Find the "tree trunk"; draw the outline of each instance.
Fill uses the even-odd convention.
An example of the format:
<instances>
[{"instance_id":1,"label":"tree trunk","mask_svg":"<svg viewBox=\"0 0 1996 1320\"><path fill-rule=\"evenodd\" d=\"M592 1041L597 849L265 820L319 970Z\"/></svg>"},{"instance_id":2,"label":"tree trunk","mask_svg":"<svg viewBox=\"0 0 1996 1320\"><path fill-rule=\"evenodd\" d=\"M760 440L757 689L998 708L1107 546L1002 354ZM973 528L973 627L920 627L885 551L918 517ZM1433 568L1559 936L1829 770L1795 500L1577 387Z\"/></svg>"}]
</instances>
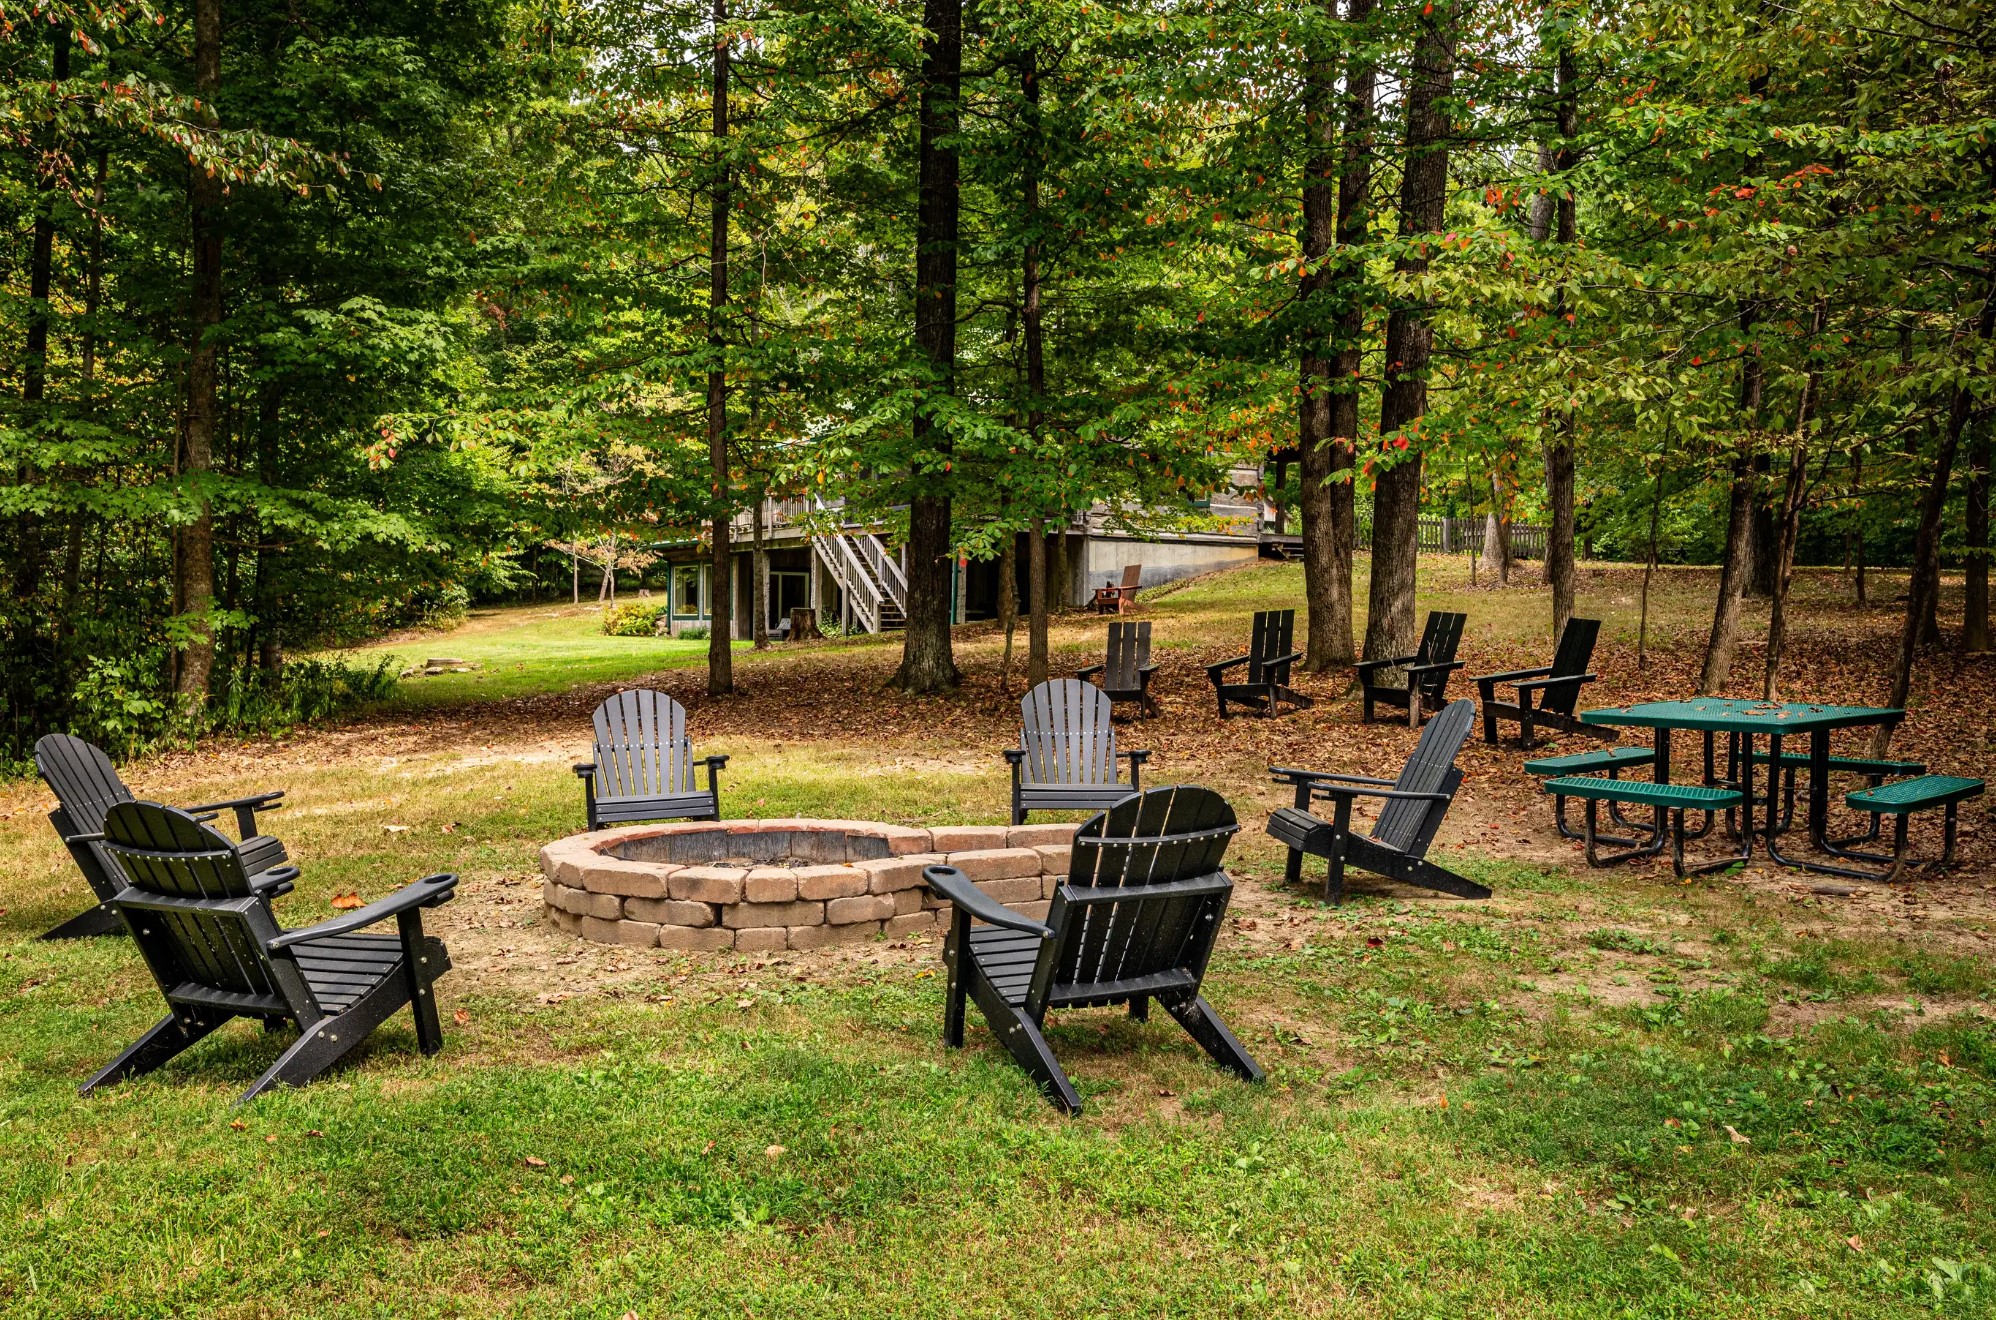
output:
<instances>
[{"instance_id":1,"label":"tree trunk","mask_svg":"<svg viewBox=\"0 0 1996 1320\"><path fill-rule=\"evenodd\" d=\"M1544 578L1551 590L1554 634L1558 635L1573 614L1577 585L1575 550L1576 463L1573 414L1568 408L1555 420L1544 456L1549 522ZM1578 76L1576 59L1569 40L1562 43L1556 66L1556 127L1561 139L1552 159L1553 167L1564 177L1578 164ZM1556 242L1569 248L1577 242L1577 201L1570 187L1561 187L1553 206ZM1563 287L1555 314L1563 322L1571 303Z\"/></svg>"},{"instance_id":2,"label":"tree trunk","mask_svg":"<svg viewBox=\"0 0 1996 1320\"><path fill-rule=\"evenodd\" d=\"M267 525L262 528L257 545L255 576L255 622L257 645L257 668L273 679L281 669L283 660L281 627L279 620L278 563L281 557L279 548L274 542L275 528ZM259 481L267 490L276 485L281 414L281 401L278 385L266 384L259 400L258 453L257 464Z\"/></svg>"},{"instance_id":3,"label":"tree trunk","mask_svg":"<svg viewBox=\"0 0 1996 1320\"><path fill-rule=\"evenodd\" d=\"M1001 690L1008 690L1018 613L1017 576L1017 534L1007 534L1003 545L999 562L998 605L999 617L1004 633L1004 645L1001 663Z\"/></svg>"},{"instance_id":4,"label":"tree trunk","mask_svg":"<svg viewBox=\"0 0 1996 1320\"><path fill-rule=\"evenodd\" d=\"M1751 537L1757 486L1753 457L1762 403L1763 379L1758 351L1753 349L1742 358L1739 405L1743 431L1740 449L1734 461L1728 512L1727 537L1714 616L1700 681L1700 695L1715 695L1729 679L1737 647L1742 602L1750 572ZM1743 337L1749 334L1757 317L1758 305L1749 301L1742 306L1738 320Z\"/></svg>"},{"instance_id":5,"label":"tree trunk","mask_svg":"<svg viewBox=\"0 0 1996 1320\"><path fill-rule=\"evenodd\" d=\"M1991 461L1990 424L1986 418L1973 432L1969 448L1969 468L1966 493L1965 546L1966 551L1963 650L1972 654L1990 650L1989 604L1990 466Z\"/></svg>"},{"instance_id":6,"label":"tree trunk","mask_svg":"<svg viewBox=\"0 0 1996 1320\"><path fill-rule=\"evenodd\" d=\"M962 48L962 0L925 0L920 106L919 183L916 234L915 341L930 371L930 390L953 392L955 370L959 191L959 157L953 140L958 133ZM932 693L954 688L961 678L952 653L950 594L952 555L950 473L945 470L912 474L919 487L911 500L906 622L902 662L890 684L909 693ZM948 432L938 433L930 409L918 405L911 430L915 450L948 454L952 446Z\"/></svg>"},{"instance_id":7,"label":"tree trunk","mask_svg":"<svg viewBox=\"0 0 1996 1320\"><path fill-rule=\"evenodd\" d=\"M1749 456L1743 452L1735 458L1730 490L1727 539L1721 569L1715 613L1701 675L1699 694L1715 695L1728 681L1737 646L1740 615L1748 566L1754 483Z\"/></svg>"},{"instance_id":8,"label":"tree trunk","mask_svg":"<svg viewBox=\"0 0 1996 1320\"><path fill-rule=\"evenodd\" d=\"M1515 562L1512 541L1512 523L1502 475L1498 469L1494 468L1489 473L1490 497L1491 501L1486 518L1482 549L1484 565L1496 573L1498 585L1507 586Z\"/></svg>"},{"instance_id":9,"label":"tree trunk","mask_svg":"<svg viewBox=\"0 0 1996 1320\"><path fill-rule=\"evenodd\" d=\"M1779 684L1779 669L1785 644L1787 596L1791 585L1800 514L1807 485L1807 427L1818 397L1819 373L1813 369L1806 373L1798 404L1782 501L1775 530L1775 573L1761 699L1774 702ZM1822 333L1827 317L1827 304L1819 300L1812 321L1811 340Z\"/></svg>"},{"instance_id":10,"label":"tree trunk","mask_svg":"<svg viewBox=\"0 0 1996 1320\"><path fill-rule=\"evenodd\" d=\"M1308 622L1305 667L1313 672L1349 668L1356 659L1352 626L1353 514L1352 464L1358 405L1359 338L1363 333L1362 264L1349 251L1365 242L1371 164L1372 104L1377 70L1355 55L1345 69L1345 139L1340 159L1333 159L1337 71L1327 59L1312 62L1307 87L1307 117L1313 137L1303 193L1305 275L1303 297L1333 305L1313 308L1306 330L1310 345L1301 358L1302 393L1299 418L1299 504ZM1346 22L1359 25L1370 19L1374 0L1347 0ZM1327 359L1314 349L1325 339L1316 326L1328 320L1335 357ZM1328 180L1335 169L1339 173L1335 198ZM1329 263L1334 242L1338 252L1335 268Z\"/></svg>"},{"instance_id":11,"label":"tree trunk","mask_svg":"<svg viewBox=\"0 0 1996 1320\"><path fill-rule=\"evenodd\" d=\"M1025 350L1028 434L1036 447L1042 436L1045 396L1043 293L1039 224L1042 153L1039 110L1040 92L1036 50L1028 49L1022 58L1021 83L1027 110L1028 137L1023 190L1028 236L1023 262L1022 329ZM1034 517L1028 534L1028 633L1027 684L1029 688L1047 681L1049 669L1049 601L1045 518Z\"/></svg>"},{"instance_id":12,"label":"tree trunk","mask_svg":"<svg viewBox=\"0 0 1996 1320\"><path fill-rule=\"evenodd\" d=\"M768 625L767 579L768 571L763 497L759 493L752 503L751 606L753 620L751 629L753 650L768 650L771 644Z\"/></svg>"},{"instance_id":13,"label":"tree trunk","mask_svg":"<svg viewBox=\"0 0 1996 1320\"><path fill-rule=\"evenodd\" d=\"M181 471L197 491L197 516L178 535L176 568L180 612L190 623L189 639L181 658L175 687L183 712L192 715L205 706L216 651L212 623L214 530L212 509L203 486L212 467L218 419L219 347L213 335L223 318L223 182L219 174L192 165L189 199L193 242L193 316ZM221 0L194 0L195 90L211 118L219 89L222 30Z\"/></svg>"},{"instance_id":14,"label":"tree trunk","mask_svg":"<svg viewBox=\"0 0 1996 1320\"><path fill-rule=\"evenodd\" d=\"M1657 563L1662 497L1662 472L1660 467L1654 482L1646 559L1640 594L1638 648L1637 663L1639 672L1647 669L1647 628L1651 587Z\"/></svg>"},{"instance_id":15,"label":"tree trunk","mask_svg":"<svg viewBox=\"0 0 1996 1320\"><path fill-rule=\"evenodd\" d=\"M730 174L726 141L729 131L729 82L730 66L726 0L713 0L714 43L710 110L715 173L710 200L710 282L707 333L711 360L707 383L707 430L715 500L711 529L710 620L708 663L708 695L723 696L734 691L732 660L734 586L730 527L732 515L727 437L726 352L723 321L728 297Z\"/></svg>"},{"instance_id":16,"label":"tree trunk","mask_svg":"<svg viewBox=\"0 0 1996 1320\"><path fill-rule=\"evenodd\" d=\"M31 427L39 422L46 389L49 335L52 318L51 291L54 226L55 177L52 168L38 180L29 259L29 288L22 381L25 422ZM15 516L15 541L11 579L15 599L30 603L40 589L45 554L42 515L26 510ZM51 26L51 71L57 81L69 77L70 29L66 23ZM20 611L25 629L33 630L41 611L30 606ZM34 479L33 467L24 459L18 466L18 481L25 486ZM50 154L60 150L60 142L48 143Z\"/></svg>"},{"instance_id":17,"label":"tree trunk","mask_svg":"<svg viewBox=\"0 0 1996 1320\"><path fill-rule=\"evenodd\" d=\"M1851 489L1853 497L1859 504L1853 516L1854 525L1849 534L1849 554L1854 572L1854 603L1861 607L1868 604L1864 554L1865 549L1862 522L1862 449L1854 449L1851 454Z\"/></svg>"},{"instance_id":18,"label":"tree trunk","mask_svg":"<svg viewBox=\"0 0 1996 1320\"><path fill-rule=\"evenodd\" d=\"M1945 431L1942 435L1916 533L1913 569L1899 649L1886 706L1903 709L1907 700L1925 622L1933 612L1938 590L1938 559L1940 528L1955 456L1975 403L1972 374L1955 387ZM1984 300L1974 336L1985 344L1996 329L1996 277L1985 282ZM1892 726L1880 725L1874 735L1873 755L1882 755L1889 742Z\"/></svg>"},{"instance_id":19,"label":"tree trunk","mask_svg":"<svg viewBox=\"0 0 1996 1320\"><path fill-rule=\"evenodd\" d=\"M1395 462L1377 477L1366 658L1409 654L1416 644L1415 595L1422 442L1419 430L1427 405L1426 379L1433 340L1425 303L1400 302L1389 312L1379 433L1390 445L1383 456ZM1449 123L1448 106L1457 41L1468 0L1443 0L1440 8L1430 5L1419 19L1406 110L1406 156L1401 193L1399 234L1403 240L1417 240L1442 228L1447 192ZM1417 277L1429 268L1422 245L1396 259L1395 271L1403 277Z\"/></svg>"},{"instance_id":20,"label":"tree trunk","mask_svg":"<svg viewBox=\"0 0 1996 1320\"><path fill-rule=\"evenodd\" d=\"M1749 538L1749 573L1745 595L1759 599L1770 599L1774 593L1779 547L1779 533L1774 505L1765 496L1772 471L1771 455L1763 452L1754 455L1755 498Z\"/></svg>"},{"instance_id":21,"label":"tree trunk","mask_svg":"<svg viewBox=\"0 0 1996 1320\"><path fill-rule=\"evenodd\" d=\"M1053 537L1053 559L1049 587L1050 608L1055 612L1064 613L1072 607L1072 569L1067 529L1068 513L1063 509L1058 516Z\"/></svg>"},{"instance_id":22,"label":"tree trunk","mask_svg":"<svg viewBox=\"0 0 1996 1320\"><path fill-rule=\"evenodd\" d=\"M1034 518L1028 536L1028 596L1029 630L1027 681L1029 688L1047 681L1049 664L1047 565L1047 551L1044 518Z\"/></svg>"}]
</instances>

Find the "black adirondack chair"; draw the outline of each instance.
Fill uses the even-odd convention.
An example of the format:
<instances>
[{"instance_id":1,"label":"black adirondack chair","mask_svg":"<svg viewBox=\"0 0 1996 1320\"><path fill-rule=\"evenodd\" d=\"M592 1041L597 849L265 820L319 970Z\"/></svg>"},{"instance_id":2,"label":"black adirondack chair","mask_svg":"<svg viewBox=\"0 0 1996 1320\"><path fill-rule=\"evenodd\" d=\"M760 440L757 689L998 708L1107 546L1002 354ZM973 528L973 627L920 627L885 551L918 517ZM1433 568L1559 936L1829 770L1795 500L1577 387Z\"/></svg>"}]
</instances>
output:
<instances>
[{"instance_id":1,"label":"black adirondack chair","mask_svg":"<svg viewBox=\"0 0 1996 1320\"><path fill-rule=\"evenodd\" d=\"M1312 699L1288 687L1291 665L1303 656L1293 645L1295 610L1257 612L1254 616L1249 653L1205 667L1215 690L1221 718L1230 717L1229 703L1247 706L1263 716L1279 715L1285 702L1292 710L1313 706ZM1230 683L1226 676L1228 670L1246 665L1244 680Z\"/></svg>"},{"instance_id":2,"label":"black adirondack chair","mask_svg":"<svg viewBox=\"0 0 1996 1320\"><path fill-rule=\"evenodd\" d=\"M927 866L923 877L935 893L953 904L952 926L944 948L947 976L944 1040L950 1049L963 1046L966 999L974 997L994 1035L1062 1110L1078 1114L1083 1102L1049 1047L1042 1030L1047 1010L1127 1004L1131 1018L1147 1021L1149 1001L1157 1000L1219 1065L1252 1082L1263 1081L1263 1073L1199 991L1233 885L1221 866L1228 841L1238 828L1234 812L1218 794L1202 787L1156 787L1095 815L1076 831L1067 881L1057 889L1044 922L1017 914L980 891L961 871L949 866Z\"/></svg>"},{"instance_id":3,"label":"black adirondack chair","mask_svg":"<svg viewBox=\"0 0 1996 1320\"><path fill-rule=\"evenodd\" d=\"M1466 622L1466 613L1430 611L1419 647L1414 655L1360 662L1356 668L1362 688L1363 722L1372 722L1377 703L1406 708L1409 728L1419 728L1425 714L1440 711L1446 704L1445 696L1450 675L1464 664L1455 657ZM1384 670L1400 670L1401 679L1398 685L1380 681Z\"/></svg>"},{"instance_id":4,"label":"black adirondack chair","mask_svg":"<svg viewBox=\"0 0 1996 1320\"><path fill-rule=\"evenodd\" d=\"M254 891L237 847L187 813L152 802L116 803L106 815L103 848L128 882L113 899L170 1008L170 1013L81 1087L81 1093L155 1070L234 1017L258 1017L268 1028L290 1021L301 1034L238 1100L239 1105L275 1085L303 1085L361 1044L370 1032L405 1004L412 1008L420 1051L434 1055L441 1047L441 1029L430 984L451 967L445 946L422 932L421 910L450 900L458 877L444 873L427 877L384 899L310 927L284 931L275 921L268 892ZM396 936L353 933L392 918L398 923ZM296 866L271 873L296 878Z\"/></svg>"},{"instance_id":5,"label":"black adirondack chair","mask_svg":"<svg viewBox=\"0 0 1996 1320\"><path fill-rule=\"evenodd\" d=\"M1476 703L1463 698L1449 704L1426 725L1414 752L1395 781L1323 772L1270 767L1275 780L1295 787L1295 804L1272 813L1266 832L1289 848L1286 881L1299 883L1304 854L1326 858L1329 864L1324 893L1327 902L1342 902L1346 867L1354 867L1405 883L1467 898L1488 898L1491 890L1426 860L1426 854L1463 776L1454 763L1471 730L1476 714ZM1352 807L1359 797L1383 800L1370 837L1353 832ZM1311 813L1312 800L1331 800L1336 808L1329 822Z\"/></svg>"},{"instance_id":6,"label":"black adirondack chair","mask_svg":"<svg viewBox=\"0 0 1996 1320\"><path fill-rule=\"evenodd\" d=\"M1481 700L1485 741L1494 744L1499 741L1498 720L1518 721L1523 746L1536 746L1536 728L1541 725L1613 740L1615 731L1583 724L1574 715L1581 687L1598 677L1587 671L1601 624L1599 620L1570 617L1561 633L1553 660L1549 665L1476 677ZM1495 690L1500 683L1512 686L1516 700L1508 702L1497 700Z\"/></svg>"},{"instance_id":7,"label":"black adirondack chair","mask_svg":"<svg viewBox=\"0 0 1996 1320\"><path fill-rule=\"evenodd\" d=\"M104 752L81 738L56 733L37 740L34 757L41 777L58 799L59 806L48 814L50 821L98 900L96 905L42 934L44 940L85 937L120 932L124 926L109 902L124 885L116 867L101 853L100 843L106 814L115 804L135 800ZM234 845L254 886L266 872L288 861L281 841L260 833L256 813L281 806L282 790L185 808L205 822L225 810L233 810L242 841ZM271 881L260 887L276 887L283 882Z\"/></svg>"},{"instance_id":8,"label":"black adirondack chair","mask_svg":"<svg viewBox=\"0 0 1996 1320\"><path fill-rule=\"evenodd\" d=\"M573 771L584 783L587 826L591 831L615 824L674 819L719 819L718 771L728 763L727 755L712 755L695 760L687 734L685 709L669 695L648 689L634 689L615 694L597 706L593 718L595 737L592 762L574 764ZM705 789L696 788L695 766L706 767L708 784Z\"/></svg>"},{"instance_id":9,"label":"black adirondack chair","mask_svg":"<svg viewBox=\"0 0 1996 1320\"><path fill-rule=\"evenodd\" d=\"M1012 824L1024 824L1029 810L1087 810L1109 807L1140 790L1141 767L1151 754L1146 750L1118 751L1112 720L1112 704L1108 693L1077 679L1055 679L1032 688L1021 701L1021 746L1003 751L1012 771ZM1117 780L1117 759L1130 761L1130 779L1126 784Z\"/></svg>"},{"instance_id":10,"label":"black adirondack chair","mask_svg":"<svg viewBox=\"0 0 1996 1320\"><path fill-rule=\"evenodd\" d=\"M1152 676L1157 666L1150 661L1150 622L1135 623L1111 623L1108 629L1106 662L1077 670L1076 677L1085 680L1094 675L1101 675L1101 687L1113 703L1120 701L1137 702L1143 717L1157 716L1158 709L1148 690Z\"/></svg>"}]
</instances>

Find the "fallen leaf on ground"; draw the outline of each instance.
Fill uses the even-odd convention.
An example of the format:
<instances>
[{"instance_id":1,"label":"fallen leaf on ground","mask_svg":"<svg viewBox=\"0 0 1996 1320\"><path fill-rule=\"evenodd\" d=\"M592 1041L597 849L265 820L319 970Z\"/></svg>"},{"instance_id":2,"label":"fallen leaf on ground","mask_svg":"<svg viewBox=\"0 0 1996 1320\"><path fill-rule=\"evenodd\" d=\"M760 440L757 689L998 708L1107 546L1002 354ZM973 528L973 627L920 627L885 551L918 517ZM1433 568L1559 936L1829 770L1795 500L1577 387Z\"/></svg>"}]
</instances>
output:
<instances>
[{"instance_id":1,"label":"fallen leaf on ground","mask_svg":"<svg viewBox=\"0 0 1996 1320\"><path fill-rule=\"evenodd\" d=\"M356 890L341 894L335 894L331 901L331 905L334 909L343 911L359 909L364 905Z\"/></svg>"},{"instance_id":2,"label":"fallen leaf on ground","mask_svg":"<svg viewBox=\"0 0 1996 1320\"><path fill-rule=\"evenodd\" d=\"M537 1157L527 1156L524 1162L528 1167L537 1168L542 1168L547 1167L547 1161Z\"/></svg>"},{"instance_id":3,"label":"fallen leaf on ground","mask_svg":"<svg viewBox=\"0 0 1996 1320\"><path fill-rule=\"evenodd\" d=\"M453 1012L453 1019L456 1024L461 1027L467 1025L470 1020L470 1015L466 1010L460 1009Z\"/></svg>"},{"instance_id":4,"label":"fallen leaf on ground","mask_svg":"<svg viewBox=\"0 0 1996 1320\"><path fill-rule=\"evenodd\" d=\"M1724 1129L1728 1134L1732 1144L1746 1145L1751 1144L1751 1139L1737 1131L1732 1125L1724 1125Z\"/></svg>"},{"instance_id":5,"label":"fallen leaf on ground","mask_svg":"<svg viewBox=\"0 0 1996 1320\"><path fill-rule=\"evenodd\" d=\"M395 824L383 825L384 831L392 833L407 832L411 827L405 825Z\"/></svg>"},{"instance_id":6,"label":"fallen leaf on ground","mask_svg":"<svg viewBox=\"0 0 1996 1320\"><path fill-rule=\"evenodd\" d=\"M781 1145L773 1144L766 1147L764 1152L767 1158L774 1160L779 1158L786 1153L786 1148Z\"/></svg>"}]
</instances>

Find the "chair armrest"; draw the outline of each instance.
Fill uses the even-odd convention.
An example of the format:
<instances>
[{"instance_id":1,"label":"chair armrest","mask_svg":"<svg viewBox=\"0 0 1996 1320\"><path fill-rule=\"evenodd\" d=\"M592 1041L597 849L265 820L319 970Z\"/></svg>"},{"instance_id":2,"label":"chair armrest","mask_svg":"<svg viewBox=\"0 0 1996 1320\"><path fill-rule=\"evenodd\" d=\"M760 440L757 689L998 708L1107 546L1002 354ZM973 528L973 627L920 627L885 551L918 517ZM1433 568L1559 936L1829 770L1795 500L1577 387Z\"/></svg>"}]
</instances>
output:
<instances>
[{"instance_id":1,"label":"chair armrest","mask_svg":"<svg viewBox=\"0 0 1996 1320\"><path fill-rule=\"evenodd\" d=\"M1451 800L1450 795L1431 792L1418 792L1334 783L1316 783L1311 785L1311 792L1314 797L1327 798L1345 798L1366 797L1393 800L1409 800L1441 802L1445 803Z\"/></svg>"},{"instance_id":2,"label":"chair armrest","mask_svg":"<svg viewBox=\"0 0 1996 1320\"><path fill-rule=\"evenodd\" d=\"M932 890L972 917L988 924L1017 931L1036 934L1045 939L1052 939L1054 932L1041 922L1015 913L984 893L957 868L943 865L932 865L924 868L922 877Z\"/></svg>"},{"instance_id":3,"label":"chair armrest","mask_svg":"<svg viewBox=\"0 0 1996 1320\"><path fill-rule=\"evenodd\" d=\"M1160 667L1158 662L1153 662L1142 665L1138 669L1138 673L1142 675L1147 676L1153 673Z\"/></svg>"},{"instance_id":4,"label":"chair armrest","mask_svg":"<svg viewBox=\"0 0 1996 1320\"><path fill-rule=\"evenodd\" d=\"M1543 676L1550 672L1551 666L1547 665L1479 676L1472 680L1480 684L1493 684L1499 682L1509 682Z\"/></svg>"},{"instance_id":5,"label":"chair armrest","mask_svg":"<svg viewBox=\"0 0 1996 1320\"><path fill-rule=\"evenodd\" d=\"M1598 676L1592 673L1518 682L1515 686L1521 694L1530 691L1541 691L1549 689L1579 685L1591 681L1596 681Z\"/></svg>"},{"instance_id":6,"label":"chair armrest","mask_svg":"<svg viewBox=\"0 0 1996 1320\"><path fill-rule=\"evenodd\" d=\"M1097 663L1077 670L1075 675L1077 679L1085 679L1092 675L1103 672L1106 666L1101 663Z\"/></svg>"},{"instance_id":7,"label":"chair armrest","mask_svg":"<svg viewBox=\"0 0 1996 1320\"><path fill-rule=\"evenodd\" d=\"M1117 756L1129 758L1134 764L1142 764L1148 761L1153 753L1148 749L1131 749L1117 752Z\"/></svg>"},{"instance_id":8,"label":"chair armrest","mask_svg":"<svg viewBox=\"0 0 1996 1320\"><path fill-rule=\"evenodd\" d=\"M260 890L282 883L287 885L296 880L302 872L297 865L282 865L258 873L250 877L252 888Z\"/></svg>"},{"instance_id":9,"label":"chair armrest","mask_svg":"<svg viewBox=\"0 0 1996 1320\"><path fill-rule=\"evenodd\" d=\"M1217 679L1219 674L1229 668L1247 663L1252 658L1246 654L1231 659L1204 666L1210 677Z\"/></svg>"},{"instance_id":10,"label":"chair armrest","mask_svg":"<svg viewBox=\"0 0 1996 1320\"><path fill-rule=\"evenodd\" d=\"M1387 667L1404 667L1419 659L1418 655L1359 661L1355 667L1358 673L1362 676L1370 671Z\"/></svg>"},{"instance_id":11,"label":"chair armrest","mask_svg":"<svg viewBox=\"0 0 1996 1320\"><path fill-rule=\"evenodd\" d=\"M307 927L282 932L267 943L269 950L276 951L301 943L348 933L418 908L438 906L452 898L459 877L449 873L438 873L426 877L385 898L339 917Z\"/></svg>"},{"instance_id":12,"label":"chair armrest","mask_svg":"<svg viewBox=\"0 0 1996 1320\"><path fill-rule=\"evenodd\" d=\"M579 777L592 777L598 768L594 762L589 763L574 763L571 768L573 773Z\"/></svg>"},{"instance_id":13,"label":"chair armrest","mask_svg":"<svg viewBox=\"0 0 1996 1320\"><path fill-rule=\"evenodd\" d=\"M714 769L725 768L730 758L728 754L708 755L700 759L700 764L707 766Z\"/></svg>"},{"instance_id":14,"label":"chair armrest","mask_svg":"<svg viewBox=\"0 0 1996 1320\"><path fill-rule=\"evenodd\" d=\"M218 814L224 810L234 810L240 836L246 840L257 834L255 812L281 807L284 790L277 790L224 801L203 804L182 809L202 819L211 819L213 814L201 817L200 813Z\"/></svg>"},{"instance_id":15,"label":"chair armrest","mask_svg":"<svg viewBox=\"0 0 1996 1320\"><path fill-rule=\"evenodd\" d=\"M189 813L235 809L265 810L282 805L280 801L286 794L282 789L229 800L213 802L181 808Z\"/></svg>"},{"instance_id":16,"label":"chair armrest","mask_svg":"<svg viewBox=\"0 0 1996 1320\"><path fill-rule=\"evenodd\" d=\"M1304 652L1299 650L1280 657L1264 660L1264 666L1273 667L1291 664L1303 658Z\"/></svg>"},{"instance_id":17,"label":"chair armrest","mask_svg":"<svg viewBox=\"0 0 1996 1320\"><path fill-rule=\"evenodd\" d=\"M1394 781L1360 776L1270 766L1269 771L1278 782L1294 784L1327 780L1362 784L1389 788Z\"/></svg>"},{"instance_id":18,"label":"chair armrest","mask_svg":"<svg viewBox=\"0 0 1996 1320\"><path fill-rule=\"evenodd\" d=\"M1020 748L1003 749L1002 755L1009 764L1016 767L1022 764L1026 754L1024 749Z\"/></svg>"},{"instance_id":19,"label":"chair armrest","mask_svg":"<svg viewBox=\"0 0 1996 1320\"><path fill-rule=\"evenodd\" d=\"M1406 666L1406 670L1411 674L1454 671L1463 667L1467 663L1462 661L1450 661Z\"/></svg>"}]
</instances>

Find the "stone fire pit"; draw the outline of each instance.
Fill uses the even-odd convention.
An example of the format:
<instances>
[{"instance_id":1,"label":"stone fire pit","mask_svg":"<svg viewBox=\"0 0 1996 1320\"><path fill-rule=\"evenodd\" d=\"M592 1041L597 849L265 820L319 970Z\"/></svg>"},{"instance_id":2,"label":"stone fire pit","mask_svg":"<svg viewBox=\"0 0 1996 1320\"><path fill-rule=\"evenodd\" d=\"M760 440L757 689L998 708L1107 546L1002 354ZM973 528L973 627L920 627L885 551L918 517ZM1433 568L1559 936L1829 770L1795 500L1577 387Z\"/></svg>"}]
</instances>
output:
<instances>
[{"instance_id":1,"label":"stone fire pit","mask_svg":"<svg viewBox=\"0 0 1996 1320\"><path fill-rule=\"evenodd\" d=\"M1043 917L1055 886L1067 873L1072 824L911 828L865 821L770 819L635 825L573 835L542 848L543 896L550 921L569 932L600 942L681 950L798 950L947 929L951 914L921 882L922 867L946 862L959 868L994 899L1023 913Z\"/></svg>"}]
</instances>

